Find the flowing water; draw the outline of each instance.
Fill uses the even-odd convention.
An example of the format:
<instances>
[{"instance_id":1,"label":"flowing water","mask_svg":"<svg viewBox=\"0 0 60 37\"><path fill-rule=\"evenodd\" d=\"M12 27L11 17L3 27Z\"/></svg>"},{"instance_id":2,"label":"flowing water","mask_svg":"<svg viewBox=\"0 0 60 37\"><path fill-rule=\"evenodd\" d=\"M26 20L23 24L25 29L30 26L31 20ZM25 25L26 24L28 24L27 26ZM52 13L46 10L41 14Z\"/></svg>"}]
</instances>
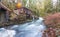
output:
<instances>
[{"instance_id":1,"label":"flowing water","mask_svg":"<svg viewBox=\"0 0 60 37\"><path fill-rule=\"evenodd\" d=\"M38 20L34 20L31 22L26 23L21 25L15 25L10 27L6 29L7 28L0 28L0 37L42 37L42 35L43 31L47 28L46 27L43 22L43 18L40 17Z\"/></svg>"}]
</instances>

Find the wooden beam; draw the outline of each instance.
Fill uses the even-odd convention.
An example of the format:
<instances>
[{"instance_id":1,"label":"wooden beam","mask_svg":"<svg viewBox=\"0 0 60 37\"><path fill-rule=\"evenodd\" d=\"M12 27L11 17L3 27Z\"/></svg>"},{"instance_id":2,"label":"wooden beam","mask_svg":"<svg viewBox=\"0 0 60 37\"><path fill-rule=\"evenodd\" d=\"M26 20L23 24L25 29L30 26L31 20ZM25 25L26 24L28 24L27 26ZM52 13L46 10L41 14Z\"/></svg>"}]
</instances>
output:
<instances>
[{"instance_id":1,"label":"wooden beam","mask_svg":"<svg viewBox=\"0 0 60 37\"><path fill-rule=\"evenodd\" d=\"M12 11L4 5L4 4L0 2L0 6L5 9L9 11Z\"/></svg>"}]
</instances>

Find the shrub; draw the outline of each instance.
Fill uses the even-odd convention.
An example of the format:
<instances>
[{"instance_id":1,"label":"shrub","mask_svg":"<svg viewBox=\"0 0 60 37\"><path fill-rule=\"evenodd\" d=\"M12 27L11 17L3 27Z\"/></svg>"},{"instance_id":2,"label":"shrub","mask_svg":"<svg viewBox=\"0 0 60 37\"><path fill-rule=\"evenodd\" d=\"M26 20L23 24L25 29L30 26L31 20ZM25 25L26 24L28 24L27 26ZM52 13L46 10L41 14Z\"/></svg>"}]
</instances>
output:
<instances>
[{"instance_id":1,"label":"shrub","mask_svg":"<svg viewBox=\"0 0 60 37\"><path fill-rule=\"evenodd\" d=\"M60 13L53 13L55 14L51 14L45 17L45 22L44 20L45 25L49 27L60 28L59 24L60 26Z\"/></svg>"},{"instance_id":2,"label":"shrub","mask_svg":"<svg viewBox=\"0 0 60 37\"><path fill-rule=\"evenodd\" d=\"M45 22L44 20L45 25L49 28L50 27L54 28L56 32L56 35L59 36L60 34L60 13L55 13L53 14L49 14L49 15L45 17Z\"/></svg>"}]
</instances>

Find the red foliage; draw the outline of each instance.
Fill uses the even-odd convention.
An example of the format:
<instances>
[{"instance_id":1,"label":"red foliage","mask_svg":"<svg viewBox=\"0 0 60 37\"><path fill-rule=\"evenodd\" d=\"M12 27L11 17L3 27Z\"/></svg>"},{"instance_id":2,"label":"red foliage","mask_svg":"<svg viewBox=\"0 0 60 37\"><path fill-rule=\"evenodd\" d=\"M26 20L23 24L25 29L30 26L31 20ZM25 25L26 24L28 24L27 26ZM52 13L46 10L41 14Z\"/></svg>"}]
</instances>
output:
<instances>
[{"instance_id":1,"label":"red foliage","mask_svg":"<svg viewBox=\"0 0 60 37\"><path fill-rule=\"evenodd\" d=\"M44 20L45 25L54 27L55 25L55 27L59 25L60 23L60 13L53 13L55 14L51 14L45 17L45 22Z\"/></svg>"},{"instance_id":2,"label":"red foliage","mask_svg":"<svg viewBox=\"0 0 60 37\"><path fill-rule=\"evenodd\" d=\"M45 30L42 37L56 37L56 34L54 29L52 28L47 28L49 29Z\"/></svg>"}]
</instances>

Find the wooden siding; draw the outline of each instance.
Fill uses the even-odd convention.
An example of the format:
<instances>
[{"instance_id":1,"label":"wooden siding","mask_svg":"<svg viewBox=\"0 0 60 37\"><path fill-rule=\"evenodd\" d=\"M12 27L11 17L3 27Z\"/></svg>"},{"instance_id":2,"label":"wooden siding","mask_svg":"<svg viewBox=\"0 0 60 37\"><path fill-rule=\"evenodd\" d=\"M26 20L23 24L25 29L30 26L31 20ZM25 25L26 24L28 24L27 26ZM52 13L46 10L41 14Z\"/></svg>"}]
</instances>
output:
<instances>
[{"instance_id":1,"label":"wooden siding","mask_svg":"<svg viewBox=\"0 0 60 37\"><path fill-rule=\"evenodd\" d=\"M0 13L0 22L4 22L5 20L5 13L1 12Z\"/></svg>"},{"instance_id":2,"label":"wooden siding","mask_svg":"<svg viewBox=\"0 0 60 37\"><path fill-rule=\"evenodd\" d=\"M11 14L11 18L9 19L13 20L11 19L15 19L18 18L16 19L20 18L20 20L23 19L31 18L32 16L32 11L24 7L22 7L22 8L14 10Z\"/></svg>"}]
</instances>

